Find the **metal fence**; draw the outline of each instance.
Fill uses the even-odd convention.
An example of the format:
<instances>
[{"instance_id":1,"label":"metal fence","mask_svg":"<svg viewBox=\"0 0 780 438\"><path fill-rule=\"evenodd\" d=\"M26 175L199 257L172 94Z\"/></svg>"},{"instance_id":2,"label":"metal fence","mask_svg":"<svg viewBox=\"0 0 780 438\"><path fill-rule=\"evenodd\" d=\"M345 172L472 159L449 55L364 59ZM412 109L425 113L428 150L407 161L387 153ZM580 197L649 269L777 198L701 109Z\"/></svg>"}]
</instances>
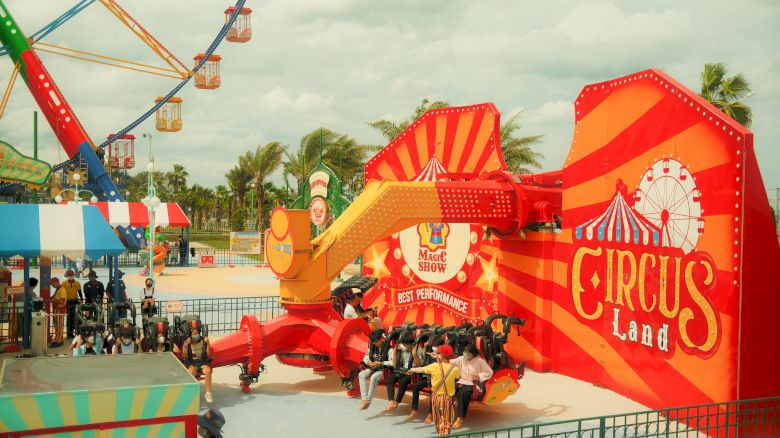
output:
<instances>
[{"instance_id":1,"label":"metal fence","mask_svg":"<svg viewBox=\"0 0 780 438\"><path fill-rule=\"evenodd\" d=\"M171 251L166 259L166 267L194 267L198 266L201 255L213 255L215 264L219 266L266 266L262 255L246 255L232 254L226 249L194 248L185 264L181 262L179 251ZM141 268L145 263L140 257L137 251L127 251L119 255L119 268ZM56 268L62 268L69 267L75 269L84 269L85 263L77 264L77 261L67 262L61 256L51 259L51 267ZM23 269L23 260L20 256L2 259L3 264L11 269ZM107 267L107 259L103 257L91 262L91 266L95 268ZM38 259L30 259L32 267L38 265Z\"/></svg>"},{"instance_id":2,"label":"metal fence","mask_svg":"<svg viewBox=\"0 0 780 438\"><path fill-rule=\"evenodd\" d=\"M261 323L287 312L280 304L278 296L260 297L221 298L173 300L160 300L156 302L159 314L164 317L168 317L171 322L176 315L181 316L194 314L199 316L202 322L207 325L210 334L227 334L238 330L243 315L254 315ZM20 344L23 324L23 303L18 302L16 308L16 316L14 320L13 307L7 301L0 301L0 344L10 343L13 337ZM55 329L53 315L49 317L49 340L53 339ZM140 309L137 302L136 307L138 317L137 321L140 325ZM11 327L13 319L16 326L12 333ZM67 323L66 316L63 322Z\"/></svg>"},{"instance_id":3,"label":"metal fence","mask_svg":"<svg viewBox=\"0 0 780 438\"><path fill-rule=\"evenodd\" d=\"M536 424L514 427L472 432L454 433L449 437L490 438L506 437L517 438L632 438L637 437L658 438L723 437L755 437L772 438L780 436L780 421L777 416L780 397L772 397L657 410Z\"/></svg>"},{"instance_id":4,"label":"metal fence","mask_svg":"<svg viewBox=\"0 0 780 438\"><path fill-rule=\"evenodd\" d=\"M260 297L224 298L157 301L158 313L164 317L168 317L171 323L175 315L183 316L193 314L198 315L203 323L208 325L209 334L222 334L231 333L238 330L243 315L253 315L257 317L258 321L263 322L287 312L280 304L278 296Z\"/></svg>"}]
</instances>

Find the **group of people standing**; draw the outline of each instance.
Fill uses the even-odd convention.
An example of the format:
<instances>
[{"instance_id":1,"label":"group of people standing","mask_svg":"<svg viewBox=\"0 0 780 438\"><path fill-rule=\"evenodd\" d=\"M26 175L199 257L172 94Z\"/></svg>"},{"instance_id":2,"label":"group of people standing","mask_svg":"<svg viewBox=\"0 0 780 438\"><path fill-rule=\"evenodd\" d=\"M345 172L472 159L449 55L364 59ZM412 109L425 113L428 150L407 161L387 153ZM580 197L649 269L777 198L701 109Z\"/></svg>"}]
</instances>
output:
<instances>
[{"instance_id":1,"label":"group of people standing","mask_svg":"<svg viewBox=\"0 0 780 438\"><path fill-rule=\"evenodd\" d=\"M368 350L362 362L364 368L358 374L358 380L361 392L361 410L368 409L377 385L387 370L387 381L388 403L384 412L394 411L400 405L408 388L412 386L412 397L411 410L407 418L413 418L418 414L420 392L430 387L430 410L424 421L427 425L433 422L439 435L449 434L451 429L461 427L475 392L484 396L483 384L492 377L493 371L473 343L466 347L462 356L455 357L453 348L445 343L441 336L434 336L414 346L414 335L410 332L403 332L393 348L386 345L387 337L383 329L375 329L370 333ZM418 374L422 377L412 385L414 374Z\"/></svg>"}]
</instances>

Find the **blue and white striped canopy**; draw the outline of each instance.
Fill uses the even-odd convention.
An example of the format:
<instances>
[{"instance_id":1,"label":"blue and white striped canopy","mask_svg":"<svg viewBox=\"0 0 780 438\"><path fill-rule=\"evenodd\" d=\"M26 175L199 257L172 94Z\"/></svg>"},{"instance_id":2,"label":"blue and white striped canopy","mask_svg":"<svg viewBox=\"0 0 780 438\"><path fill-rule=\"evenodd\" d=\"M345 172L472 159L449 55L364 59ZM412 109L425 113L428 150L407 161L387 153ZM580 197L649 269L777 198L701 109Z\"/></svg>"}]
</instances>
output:
<instances>
[{"instance_id":1,"label":"blue and white striped canopy","mask_svg":"<svg viewBox=\"0 0 780 438\"><path fill-rule=\"evenodd\" d=\"M118 255L126 250L113 230L96 207L87 205L46 205L24 204L0 204L0 256L7 257L18 255L25 257L55 257L64 255L74 259L86 255L92 258L96 258L106 255Z\"/></svg>"}]
</instances>

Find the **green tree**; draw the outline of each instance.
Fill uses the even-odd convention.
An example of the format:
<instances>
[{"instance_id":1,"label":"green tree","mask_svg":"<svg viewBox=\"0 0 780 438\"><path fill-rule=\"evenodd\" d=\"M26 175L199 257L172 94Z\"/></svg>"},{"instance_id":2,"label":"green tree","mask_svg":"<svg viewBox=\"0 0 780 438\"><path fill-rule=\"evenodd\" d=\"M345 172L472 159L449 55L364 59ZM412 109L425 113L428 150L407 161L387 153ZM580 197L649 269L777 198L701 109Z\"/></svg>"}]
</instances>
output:
<instances>
[{"instance_id":1,"label":"green tree","mask_svg":"<svg viewBox=\"0 0 780 438\"><path fill-rule=\"evenodd\" d=\"M524 111L520 111L501 124L500 131L500 139L503 156L508 170L514 173L532 173L531 168L539 169L541 166L540 159L543 159L543 155L532 150L531 147L538 144L543 135L523 136L517 136L517 132L520 128L519 119Z\"/></svg>"},{"instance_id":2,"label":"green tree","mask_svg":"<svg viewBox=\"0 0 780 438\"><path fill-rule=\"evenodd\" d=\"M250 168L249 172L252 176L256 185L255 190L257 190L257 206L263 206L266 198L265 185L266 179L282 165L282 160L287 147L281 143L274 141L261 146L258 146L250 163ZM259 213L257 219L257 229L260 230L264 229L265 223L265 216L263 208L259 208Z\"/></svg>"},{"instance_id":3,"label":"green tree","mask_svg":"<svg viewBox=\"0 0 780 438\"><path fill-rule=\"evenodd\" d=\"M187 188L187 179L189 174L184 166L179 164L173 164L173 170L165 173L165 178L167 185L170 190L174 200L178 202L185 189Z\"/></svg>"},{"instance_id":4,"label":"green tree","mask_svg":"<svg viewBox=\"0 0 780 438\"><path fill-rule=\"evenodd\" d=\"M389 141L391 141L399 135L412 123L428 110L433 109L446 108L451 106L447 101L437 101L431 102L426 97L414 110L410 118L404 120L398 123L383 119L368 123L368 125L376 129Z\"/></svg>"},{"instance_id":5,"label":"green tree","mask_svg":"<svg viewBox=\"0 0 780 438\"><path fill-rule=\"evenodd\" d=\"M252 152L247 152L240 156L238 162L234 167L230 169L226 175L227 181L231 191L234 195L234 208L244 208L244 201L249 185L253 177L250 170L251 168L250 163L252 162L254 155Z\"/></svg>"},{"instance_id":6,"label":"green tree","mask_svg":"<svg viewBox=\"0 0 780 438\"><path fill-rule=\"evenodd\" d=\"M746 104L742 100L752 95L749 82L742 73L732 75L727 77L727 66L723 63L707 63L701 73L701 96L720 110L739 123L748 128L752 125L752 108Z\"/></svg>"}]
</instances>

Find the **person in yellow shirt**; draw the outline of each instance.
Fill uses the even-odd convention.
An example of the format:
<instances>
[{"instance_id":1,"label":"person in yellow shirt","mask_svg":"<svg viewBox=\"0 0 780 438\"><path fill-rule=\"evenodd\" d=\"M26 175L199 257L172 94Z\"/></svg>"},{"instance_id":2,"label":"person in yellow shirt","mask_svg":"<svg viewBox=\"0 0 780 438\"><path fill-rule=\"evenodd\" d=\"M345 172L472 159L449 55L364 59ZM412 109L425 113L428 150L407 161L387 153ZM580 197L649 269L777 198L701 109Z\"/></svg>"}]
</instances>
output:
<instances>
[{"instance_id":1,"label":"person in yellow shirt","mask_svg":"<svg viewBox=\"0 0 780 438\"><path fill-rule=\"evenodd\" d=\"M67 293L65 288L61 286L58 278L54 277L50 279L50 287L54 292L52 300L53 309L55 334L49 347L55 347L63 345L63 340L64 334L63 330L64 320L64 315L67 310Z\"/></svg>"},{"instance_id":2,"label":"person in yellow shirt","mask_svg":"<svg viewBox=\"0 0 780 438\"><path fill-rule=\"evenodd\" d=\"M455 417L455 412L453 404L453 397L455 393L455 383L460 375L459 369L449 362L455 357L452 347L448 345L441 345L432 355L436 358L436 362L424 367L416 367L409 370L407 374L419 373L423 373L431 375L431 386L432 390L431 399L431 407L432 419L438 435L442 436L450 434Z\"/></svg>"},{"instance_id":3,"label":"person in yellow shirt","mask_svg":"<svg viewBox=\"0 0 780 438\"><path fill-rule=\"evenodd\" d=\"M67 338L73 338L75 329L75 308L79 300L79 296L81 293L81 285L79 281L75 280L75 273L72 269L66 270L66 281L61 285L65 289L67 312Z\"/></svg>"}]
</instances>

